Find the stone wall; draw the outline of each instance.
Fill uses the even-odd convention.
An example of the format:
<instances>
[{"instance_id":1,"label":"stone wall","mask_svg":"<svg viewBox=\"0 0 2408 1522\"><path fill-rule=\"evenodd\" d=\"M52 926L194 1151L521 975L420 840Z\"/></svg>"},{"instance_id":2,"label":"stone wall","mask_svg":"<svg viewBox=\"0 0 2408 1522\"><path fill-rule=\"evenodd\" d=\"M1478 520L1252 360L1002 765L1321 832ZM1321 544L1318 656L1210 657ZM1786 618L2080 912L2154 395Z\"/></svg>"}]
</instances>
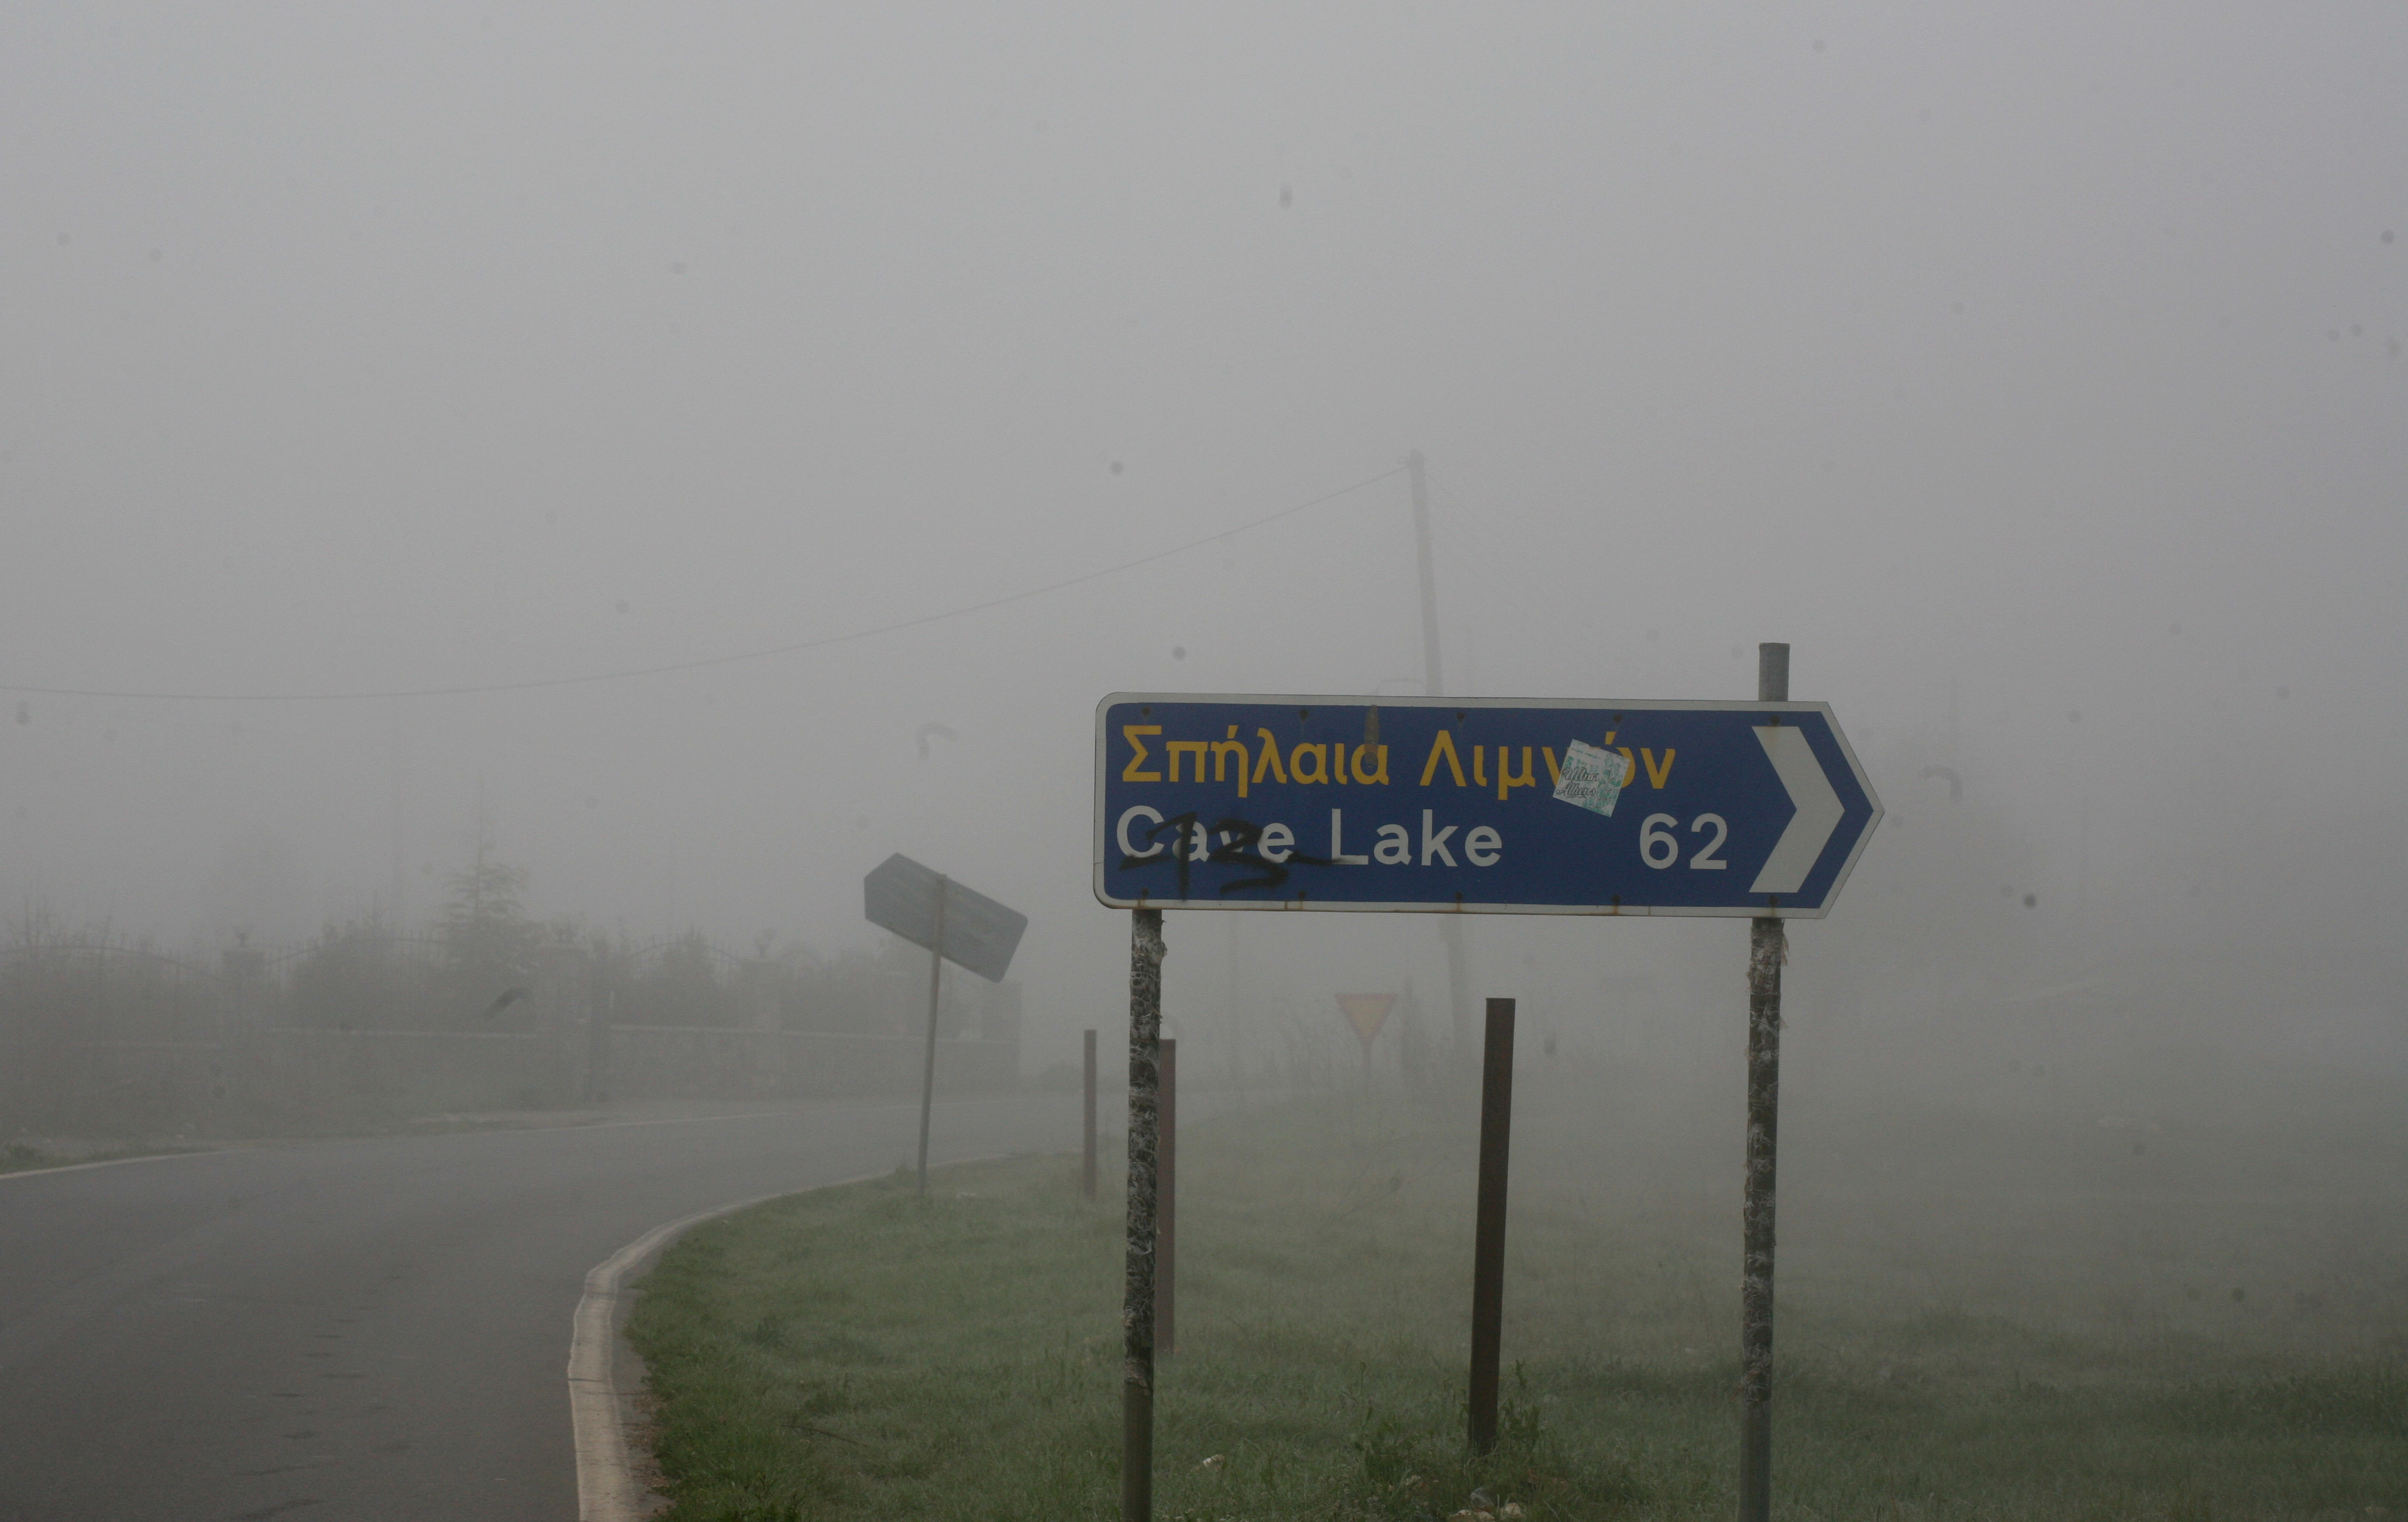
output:
<instances>
[{"instance_id":1,"label":"stone wall","mask_svg":"<svg viewBox=\"0 0 2408 1522\"><path fill-rule=\"evenodd\" d=\"M752 1098L911 1095L919 1091L924 1053L924 1041L902 1037L724 1027L614 1026L602 1084L613 1098ZM939 1039L935 1081L939 1094L986 1092L1012 1087L1018 1081L1019 1044L1016 1040Z\"/></svg>"},{"instance_id":2,"label":"stone wall","mask_svg":"<svg viewBox=\"0 0 2408 1522\"><path fill-rule=\"evenodd\" d=\"M767 1099L917 1095L924 1045L913 1038L734 1027L612 1026L597 1066L595 1032L584 1026L561 1025L532 1032L409 1031L288 1027L239 1030L215 1041L0 1042L0 1135L194 1131L208 1134L253 1134L347 1128L436 1113L563 1108L611 1098ZM937 1087L943 1094L1001 1091L1018 1084L1017 1040L942 1039L938 1043Z\"/></svg>"}]
</instances>

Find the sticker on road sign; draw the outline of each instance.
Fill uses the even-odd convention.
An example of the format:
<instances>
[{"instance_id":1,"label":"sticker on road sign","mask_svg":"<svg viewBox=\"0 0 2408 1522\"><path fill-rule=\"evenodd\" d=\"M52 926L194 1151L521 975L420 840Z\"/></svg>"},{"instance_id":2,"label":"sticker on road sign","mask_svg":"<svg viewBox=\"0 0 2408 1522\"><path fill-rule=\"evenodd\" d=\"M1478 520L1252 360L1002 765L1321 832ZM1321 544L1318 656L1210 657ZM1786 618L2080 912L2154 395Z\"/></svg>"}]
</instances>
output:
<instances>
[{"instance_id":1,"label":"sticker on road sign","mask_svg":"<svg viewBox=\"0 0 2408 1522\"><path fill-rule=\"evenodd\" d=\"M1631 764L1618 754L1574 739L1568 741L1561 777L1553 793L1555 798L1611 818L1622 788L1627 781Z\"/></svg>"}]
</instances>

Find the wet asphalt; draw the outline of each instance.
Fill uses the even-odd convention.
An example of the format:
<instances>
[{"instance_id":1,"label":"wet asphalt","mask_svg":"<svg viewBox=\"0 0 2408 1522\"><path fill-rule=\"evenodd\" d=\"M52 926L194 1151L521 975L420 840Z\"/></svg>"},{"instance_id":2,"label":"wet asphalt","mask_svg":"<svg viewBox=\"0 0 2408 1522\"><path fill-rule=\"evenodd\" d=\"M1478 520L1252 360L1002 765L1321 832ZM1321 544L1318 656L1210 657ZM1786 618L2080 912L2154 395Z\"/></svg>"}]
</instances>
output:
<instances>
[{"instance_id":1,"label":"wet asphalt","mask_svg":"<svg viewBox=\"0 0 2408 1522\"><path fill-rule=\"evenodd\" d=\"M12 1522L263 1522L267 1518L572 1520L578 1500L565 1373L572 1316L589 1270L651 1228L729 1201L886 1171L915 1153L915 1102L620 1110L588 1125L286 1144L0 1178L0 1517ZM932 1153L938 1159L1076 1147L1076 1094L939 1101Z\"/></svg>"}]
</instances>

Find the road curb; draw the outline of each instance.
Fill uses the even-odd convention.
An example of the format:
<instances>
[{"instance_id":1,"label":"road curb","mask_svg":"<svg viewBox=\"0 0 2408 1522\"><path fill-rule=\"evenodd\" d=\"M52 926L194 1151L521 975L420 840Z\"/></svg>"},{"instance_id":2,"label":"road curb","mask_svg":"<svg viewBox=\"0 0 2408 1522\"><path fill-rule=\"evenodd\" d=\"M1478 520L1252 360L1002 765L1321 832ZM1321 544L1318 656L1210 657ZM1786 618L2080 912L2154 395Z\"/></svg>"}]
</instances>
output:
<instances>
[{"instance_id":1,"label":"road curb","mask_svg":"<svg viewBox=\"0 0 2408 1522\"><path fill-rule=\"evenodd\" d=\"M615 1367L621 1309L625 1289L672 1241L693 1227L800 1190L746 1198L662 1225L628 1243L589 1271L572 1322L572 1339L566 1371L577 1468L580 1522L640 1522L647 1493L634 1477Z\"/></svg>"},{"instance_id":2,"label":"road curb","mask_svg":"<svg viewBox=\"0 0 2408 1522\"><path fill-rule=\"evenodd\" d=\"M627 1414L618 1378L619 1330L626 1289L681 1234L703 1223L776 1199L892 1177L892 1171L883 1170L829 1183L744 1199L683 1217L656 1228L618 1250L589 1272L572 1321L572 1340L566 1373L576 1457L580 1522L642 1522L648 1492L636 1478L626 1432ZM947 1162L946 1168L990 1161L1011 1155L996 1154Z\"/></svg>"}]
</instances>

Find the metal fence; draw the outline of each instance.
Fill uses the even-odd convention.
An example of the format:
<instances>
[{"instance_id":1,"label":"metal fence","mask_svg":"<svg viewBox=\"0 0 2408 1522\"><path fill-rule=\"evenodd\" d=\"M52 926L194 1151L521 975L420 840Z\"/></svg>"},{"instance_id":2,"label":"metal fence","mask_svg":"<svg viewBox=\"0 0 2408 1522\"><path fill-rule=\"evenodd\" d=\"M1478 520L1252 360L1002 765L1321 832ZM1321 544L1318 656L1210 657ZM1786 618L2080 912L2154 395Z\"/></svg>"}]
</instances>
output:
<instances>
[{"instance_id":1,"label":"metal fence","mask_svg":"<svg viewBox=\"0 0 2408 1522\"><path fill-rule=\"evenodd\" d=\"M242 945L180 957L103 937L23 934L0 951L0 1135L227 1134L344 1128L433 1113L548 1108L624 1097L774 1098L910 1092L917 1074L908 969L738 955L695 934L639 943L554 937L480 960L439 937L372 934L352 927L284 950ZM992 1089L1018 1082L1017 1011L963 1000L950 1024L941 1086Z\"/></svg>"}]
</instances>

